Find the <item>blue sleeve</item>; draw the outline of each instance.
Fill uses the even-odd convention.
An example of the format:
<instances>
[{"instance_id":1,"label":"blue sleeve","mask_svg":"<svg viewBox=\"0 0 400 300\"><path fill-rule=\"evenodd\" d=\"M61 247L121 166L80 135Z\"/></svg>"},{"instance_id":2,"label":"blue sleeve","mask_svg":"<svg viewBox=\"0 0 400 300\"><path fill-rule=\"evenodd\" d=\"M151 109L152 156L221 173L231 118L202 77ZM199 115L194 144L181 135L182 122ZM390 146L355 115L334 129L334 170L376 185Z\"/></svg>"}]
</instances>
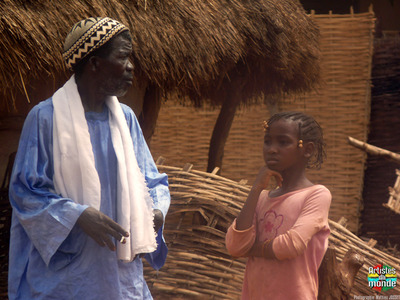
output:
<instances>
[{"instance_id":1,"label":"blue sleeve","mask_svg":"<svg viewBox=\"0 0 400 300\"><path fill-rule=\"evenodd\" d=\"M14 214L25 231L24 235L12 237L16 239L28 237L30 241L37 250L45 263L49 265L51 259L69 234L81 213L87 207L75 203L70 199L61 197L54 192L53 177L52 136L52 102L48 100L34 107L28 115L24 124L10 182L10 188L9 195Z\"/></svg>"},{"instance_id":2,"label":"blue sleeve","mask_svg":"<svg viewBox=\"0 0 400 300\"><path fill-rule=\"evenodd\" d=\"M160 210L163 214L165 220L170 204L170 195L168 185L168 176L164 173L160 174L156 166L150 151L146 142L139 124L132 110L126 106L122 105L124 111L129 125L133 141L136 158L140 168L145 177L149 191L154 203L154 208ZM156 251L145 256L147 260L153 268L158 270L164 265L168 250L163 235L163 226L157 234L157 242L158 246Z\"/></svg>"}]
</instances>

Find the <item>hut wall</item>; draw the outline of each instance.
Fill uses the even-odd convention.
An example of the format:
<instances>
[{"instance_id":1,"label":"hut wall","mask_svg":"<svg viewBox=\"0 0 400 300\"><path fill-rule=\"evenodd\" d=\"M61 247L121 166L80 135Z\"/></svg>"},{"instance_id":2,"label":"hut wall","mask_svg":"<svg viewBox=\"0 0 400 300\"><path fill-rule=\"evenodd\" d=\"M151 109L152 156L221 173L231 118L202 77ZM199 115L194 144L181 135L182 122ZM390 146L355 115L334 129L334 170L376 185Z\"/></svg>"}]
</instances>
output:
<instances>
[{"instance_id":1,"label":"hut wall","mask_svg":"<svg viewBox=\"0 0 400 300\"><path fill-rule=\"evenodd\" d=\"M10 154L17 151L20 135L26 115L37 103L50 97L56 89L56 87L61 86L67 78L61 74L54 74L54 77L51 77L47 74L41 74L38 79L33 80L29 82L25 82L26 92L15 89L9 91L9 98L4 101L0 101L0 180L2 182ZM21 80L18 74L17 80Z\"/></svg>"},{"instance_id":2,"label":"hut wall","mask_svg":"<svg viewBox=\"0 0 400 300\"><path fill-rule=\"evenodd\" d=\"M322 62L321 61L323 84L315 92L302 96L281 101L277 110L301 110L314 116L321 124L325 132L328 158L321 170L308 173L314 182L325 184L331 191L333 195L330 218L336 221L343 216L349 220L348 227L352 232L357 232L360 209L365 158L364 153L347 144L347 135L366 141L370 110L370 79L374 22L373 12L360 14L338 15L312 15L320 28L321 36ZM168 165L182 166L189 161L197 170L206 170L209 141L218 112L209 108L197 109L180 106L178 102L169 101L162 107L157 127L150 146L154 157L164 156ZM261 124L269 115L267 105L260 104L240 109L237 113L225 148L222 175L235 180L247 179L251 184L263 164L262 153L263 132Z\"/></svg>"},{"instance_id":3,"label":"hut wall","mask_svg":"<svg viewBox=\"0 0 400 300\"><path fill-rule=\"evenodd\" d=\"M375 40L372 75L371 117L370 132L368 139L368 143L388 150L394 152L400 153L400 119L399 115L400 111L400 38L384 38ZM366 236L373 238L385 245L389 240L392 244L400 244L400 215L395 213L381 204L388 202L389 196L388 186L393 187L396 180L396 174L395 170L400 168L398 164L387 160L379 156L369 156L367 161L365 175L363 198L363 212L361 222L361 233Z\"/></svg>"}]
</instances>

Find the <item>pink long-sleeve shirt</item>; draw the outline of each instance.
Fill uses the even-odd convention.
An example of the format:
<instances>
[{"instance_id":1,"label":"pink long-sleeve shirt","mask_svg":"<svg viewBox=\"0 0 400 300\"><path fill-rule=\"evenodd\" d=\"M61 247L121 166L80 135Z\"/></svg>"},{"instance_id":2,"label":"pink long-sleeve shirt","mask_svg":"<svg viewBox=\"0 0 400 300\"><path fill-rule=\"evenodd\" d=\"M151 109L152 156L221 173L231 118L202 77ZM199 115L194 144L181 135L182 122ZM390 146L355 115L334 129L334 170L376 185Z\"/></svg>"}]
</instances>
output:
<instances>
[{"instance_id":1,"label":"pink long-sleeve shirt","mask_svg":"<svg viewBox=\"0 0 400 300\"><path fill-rule=\"evenodd\" d=\"M263 241L274 239L272 246L277 260L267 259L260 257L249 257L246 266L242 294L242 300L256 300L263 299L286 300L291 299L302 300L317 299L318 289L318 269L328 246L328 238L330 231L328 223L328 214L331 201L331 195L328 189L321 185L315 185L310 187L291 192L277 197L269 197L269 191L263 191L260 195L257 205L252 227L242 231L236 230L236 219L229 228L226 237L226 246L229 253L235 257L245 256L256 241Z\"/></svg>"}]
</instances>

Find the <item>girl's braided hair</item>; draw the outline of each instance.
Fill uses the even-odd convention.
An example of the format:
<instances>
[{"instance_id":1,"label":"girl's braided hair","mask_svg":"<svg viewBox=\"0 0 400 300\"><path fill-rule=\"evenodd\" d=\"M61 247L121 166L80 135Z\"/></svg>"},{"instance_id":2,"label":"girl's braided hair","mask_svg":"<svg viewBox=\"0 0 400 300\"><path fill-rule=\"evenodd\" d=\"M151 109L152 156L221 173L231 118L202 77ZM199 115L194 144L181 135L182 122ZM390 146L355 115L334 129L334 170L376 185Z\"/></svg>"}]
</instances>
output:
<instances>
[{"instance_id":1,"label":"girl's braided hair","mask_svg":"<svg viewBox=\"0 0 400 300\"><path fill-rule=\"evenodd\" d=\"M308 162L307 168L314 168L319 169L321 165L326 157L325 147L325 143L323 139L323 132L321 127L316 120L312 117L301 112L289 111L274 114L268 121L268 125L270 125L276 121L282 119L297 122L299 129L299 140L303 140L305 142L313 142L315 145L315 151L313 155Z\"/></svg>"}]
</instances>

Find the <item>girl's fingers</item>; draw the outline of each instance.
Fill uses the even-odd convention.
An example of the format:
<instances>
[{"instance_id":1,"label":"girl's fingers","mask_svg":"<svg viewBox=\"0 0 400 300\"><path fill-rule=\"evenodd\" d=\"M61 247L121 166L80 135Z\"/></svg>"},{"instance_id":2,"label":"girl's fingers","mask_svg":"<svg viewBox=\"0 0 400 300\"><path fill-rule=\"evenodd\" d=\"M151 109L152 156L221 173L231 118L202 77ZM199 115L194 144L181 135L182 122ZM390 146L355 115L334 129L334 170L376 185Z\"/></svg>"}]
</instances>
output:
<instances>
[{"instance_id":1,"label":"girl's fingers","mask_svg":"<svg viewBox=\"0 0 400 300\"><path fill-rule=\"evenodd\" d=\"M274 176L278 185L279 186L280 186L281 188L283 179L282 176L278 173L275 175Z\"/></svg>"},{"instance_id":2,"label":"girl's fingers","mask_svg":"<svg viewBox=\"0 0 400 300\"><path fill-rule=\"evenodd\" d=\"M279 173L275 171L270 170L269 173L270 171L271 176L274 176L277 181L281 181L282 182L283 180L282 175Z\"/></svg>"}]
</instances>

